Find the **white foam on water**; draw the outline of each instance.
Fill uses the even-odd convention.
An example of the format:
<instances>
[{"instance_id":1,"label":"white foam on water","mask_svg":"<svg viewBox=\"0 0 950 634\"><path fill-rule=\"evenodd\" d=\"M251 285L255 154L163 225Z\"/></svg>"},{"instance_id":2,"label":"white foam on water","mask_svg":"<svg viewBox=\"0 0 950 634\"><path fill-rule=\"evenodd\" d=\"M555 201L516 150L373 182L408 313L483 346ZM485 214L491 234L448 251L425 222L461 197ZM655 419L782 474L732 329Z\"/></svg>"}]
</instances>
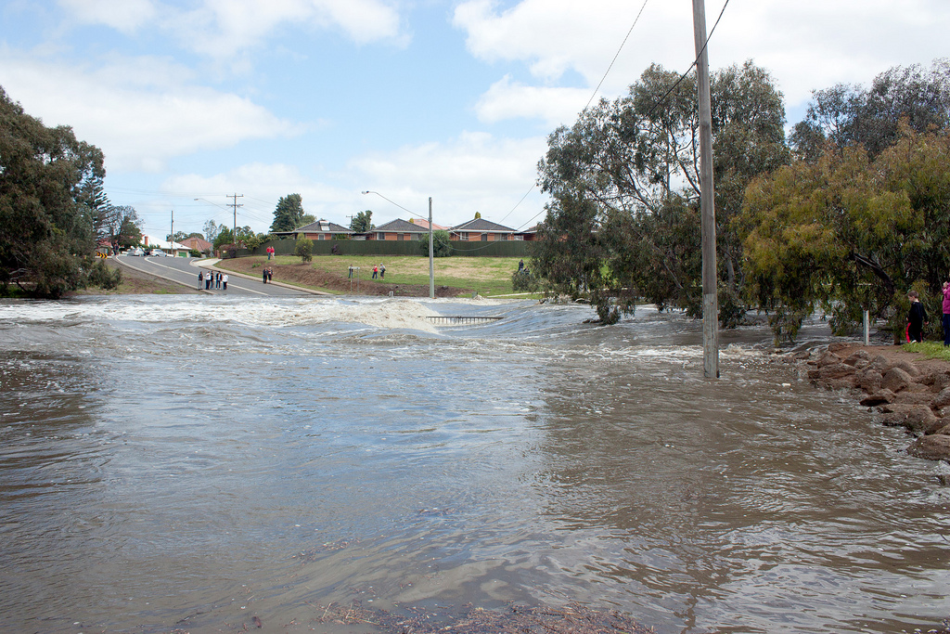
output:
<instances>
[{"instance_id":1,"label":"white foam on water","mask_svg":"<svg viewBox=\"0 0 950 634\"><path fill-rule=\"evenodd\" d=\"M140 300L111 301L107 300L56 302L13 302L0 304L0 323L15 324L48 324L109 321L170 324L178 322L211 324L233 322L252 326L273 327L307 326L331 322L357 323L380 329L406 329L435 333L437 328L426 318L440 314L418 301L409 299L361 300L296 299L292 300L230 300L209 302L191 298L164 301Z\"/></svg>"}]
</instances>

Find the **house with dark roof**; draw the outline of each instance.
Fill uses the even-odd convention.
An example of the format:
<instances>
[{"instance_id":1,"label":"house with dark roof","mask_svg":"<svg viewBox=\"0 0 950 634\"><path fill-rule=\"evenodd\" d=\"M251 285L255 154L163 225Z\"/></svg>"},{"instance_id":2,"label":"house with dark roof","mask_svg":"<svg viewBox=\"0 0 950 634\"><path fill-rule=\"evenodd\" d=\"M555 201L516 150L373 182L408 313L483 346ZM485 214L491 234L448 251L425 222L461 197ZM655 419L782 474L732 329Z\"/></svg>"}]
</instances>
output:
<instances>
[{"instance_id":1,"label":"house with dark roof","mask_svg":"<svg viewBox=\"0 0 950 634\"><path fill-rule=\"evenodd\" d=\"M515 240L516 230L481 218L477 218L460 225L450 228L450 239L460 241L504 241Z\"/></svg>"},{"instance_id":2,"label":"house with dark roof","mask_svg":"<svg viewBox=\"0 0 950 634\"><path fill-rule=\"evenodd\" d=\"M425 236L427 240L429 231L427 226L424 228L417 224L400 219L396 219L373 229L372 232L367 233L367 239L372 240L392 240L396 241L413 240L421 240Z\"/></svg>"},{"instance_id":3,"label":"house with dark roof","mask_svg":"<svg viewBox=\"0 0 950 634\"><path fill-rule=\"evenodd\" d=\"M307 238L313 241L317 241L330 240L339 235L351 236L355 233L349 228L331 222L323 219L317 221L300 227L292 231L277 232L273 235L286 236L292 236L295 240L302 235Z\"/></svg>"}]
</instances>

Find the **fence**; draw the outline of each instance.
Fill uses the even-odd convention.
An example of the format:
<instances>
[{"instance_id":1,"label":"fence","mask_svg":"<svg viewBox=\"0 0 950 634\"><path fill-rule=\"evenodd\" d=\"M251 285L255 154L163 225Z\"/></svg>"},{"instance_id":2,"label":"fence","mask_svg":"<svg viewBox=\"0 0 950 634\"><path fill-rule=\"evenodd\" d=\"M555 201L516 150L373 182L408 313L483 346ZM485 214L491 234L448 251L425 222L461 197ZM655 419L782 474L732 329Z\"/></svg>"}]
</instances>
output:
<instances>
[{"instance_id":1,"label":"fence","mask_svg":"<svg viewBox=\"0 0 950 634\"><path fill-rule=\"evenodd\" d=\"M372 256L421 256L427 253L428 239L403 241L365 240L339 240L313 241L313 256L331 255ZM528 257L528 242L520 241L474 242L450 241L453 257ZM236 257L243 257L253 255L266 255L266 247L274 246L276 255L293 255L296 244L295 240L287 238L265 242L255 249L236 249ZM423 251L422 243L427 249Z\"/></svg>"}]
</instances>

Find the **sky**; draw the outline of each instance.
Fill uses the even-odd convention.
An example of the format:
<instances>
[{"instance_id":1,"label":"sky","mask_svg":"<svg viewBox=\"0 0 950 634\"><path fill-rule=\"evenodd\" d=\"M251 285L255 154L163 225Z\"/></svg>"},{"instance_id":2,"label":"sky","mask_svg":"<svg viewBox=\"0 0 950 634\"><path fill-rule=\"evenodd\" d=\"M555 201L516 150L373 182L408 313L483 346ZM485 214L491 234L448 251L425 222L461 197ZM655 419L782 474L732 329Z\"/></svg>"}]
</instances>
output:
<instances>
[{"instance_id":1,"label":"sky","mask_svg":"<svg viewBox=\"0 0 950 634\"><path fill-rule=\"evenodd\" d=\"M376 226L397 218L427 217L430 196L434 223L451 226L481 217L520 230L542 219L547 198L535 187L538 161L544 156L548 135L561 125L570 126L591 99L621 97L652 62L682 73L695 59L691 0L205 0L4 0L0 5L0 84L9 97L48 126L69 125L80 139L100 147L105 155L105 189L113 205L133 205L144 224L144 233L162 239L171 231L201 232L208 219L224 225L238 224L266 233L280 197L299 192L306 213L346 226L357 212L371 209ZM936 0L706 0L707 27L723 16L708 46L711 71L750 60L769 71L784 97L789 126L801 120L812 92L841 83L868 85L875 76L894 66L925 65L950 53L945 43L950 27L950 1Z\"/></svg>"}]
</instances>

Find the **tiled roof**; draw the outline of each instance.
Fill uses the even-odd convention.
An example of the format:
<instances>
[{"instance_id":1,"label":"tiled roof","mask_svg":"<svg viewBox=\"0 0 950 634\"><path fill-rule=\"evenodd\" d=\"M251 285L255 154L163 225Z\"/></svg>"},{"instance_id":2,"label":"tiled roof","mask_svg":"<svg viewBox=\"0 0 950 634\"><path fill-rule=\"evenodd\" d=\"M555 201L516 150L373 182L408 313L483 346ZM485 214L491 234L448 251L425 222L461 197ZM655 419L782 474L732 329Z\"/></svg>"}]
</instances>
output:
<instances>
[{"instance_id":1,"label":"tiled roof","mask_svg":"<svg viewBox=\"0 0 950 634\"><path fill-rule=\"evenodd\" d=\"M417 225L401 219L397 219L377 227L372 230L373 232L396 233L428 233L428 228L423 228Z\"/></svg>"},{"instance_id":2,"label":"tiled roof","mask_svg":"<svg viewBox=\"0 0 950 634\"><path fill-rule=\"evenodd\" d=\"M477 232L510 233L515 233L514 229L481 218L477 218L452 228L452 231L459 232Z\"/></svg>"},{"instance_id":3,"label":"tiled roof","mask_svg":"<svg viewBox=\"0 0 950 634\"><path fill-rule=\"evenodd\" d=\"M351 229L325 220L320 220L298 228L290 232L279 232L282 233L353 233Z\"/></svg>"}]
</instances>

